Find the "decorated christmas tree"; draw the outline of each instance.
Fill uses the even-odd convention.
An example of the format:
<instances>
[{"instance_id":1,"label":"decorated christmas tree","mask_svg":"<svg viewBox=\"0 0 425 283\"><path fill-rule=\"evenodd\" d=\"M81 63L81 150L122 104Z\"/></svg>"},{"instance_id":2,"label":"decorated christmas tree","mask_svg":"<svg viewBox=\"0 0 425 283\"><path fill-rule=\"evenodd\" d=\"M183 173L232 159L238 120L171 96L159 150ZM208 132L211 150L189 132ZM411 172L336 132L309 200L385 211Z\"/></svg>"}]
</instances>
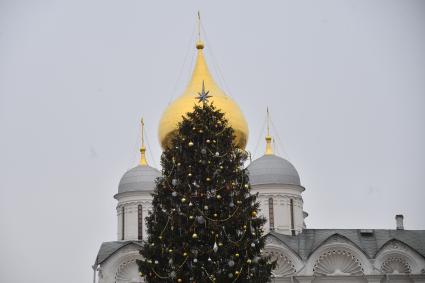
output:
<instances>
[{"instance_id":1,"label":"decorated christmas tree","mask_svg":"<svg viewBox=\"0 0 425 283\"><path fill-rule=\"evenodd\" d=\"M259 205L256 201L256 195L250 193L249 177L244 166L247 156L246 152L234 146L234 131L228 124L224 114L208 102L209 95L203 88L198 98L200 103L194 106L193 112L187 114L179 124L177 133L161 156L162 176L157 181L153 197L153 208L147 219L148 238L141 250L144 259L138 262L141 275L149 282L270 282L271 271L275 264L260 255L264 246L263 227L265 219L256 216Z\"/></svg>"}]
</instances>

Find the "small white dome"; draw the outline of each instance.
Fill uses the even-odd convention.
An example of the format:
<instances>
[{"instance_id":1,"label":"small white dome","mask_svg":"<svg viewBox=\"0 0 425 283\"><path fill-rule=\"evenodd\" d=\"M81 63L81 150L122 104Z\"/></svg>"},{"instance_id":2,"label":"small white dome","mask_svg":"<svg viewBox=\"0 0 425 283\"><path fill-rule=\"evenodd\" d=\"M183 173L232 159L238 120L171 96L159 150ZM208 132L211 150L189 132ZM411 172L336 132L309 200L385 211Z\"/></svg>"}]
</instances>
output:
<instances>
[{"instance_id":1,"label":"small white dome","mask_svg":"<svg viewBox=\"0 0 425 283\"><path fill-rule=\"evenodd\" d=\"M152 167L145 165L138 165L125 173L121 179L119 184L118 193L121 193L133 191L152 191L155 187L155 179L161 175L160 171Z\"/></svg>"},{"instance_id":2,"label":"small white dome","mask_svg":"<svg viewBox=\"0 0 425 283\"><path fill-rule=\"evenodd\" d=\"M265 155L260 158L253 161L247 168L249 172L249 176L251 185L268 184L279 184L296 185L300 186L300 178L298 173L294 166L290 162L283 158L277 156L273 154L268 154L270 155Z\"/></svg>"}]
</instances>

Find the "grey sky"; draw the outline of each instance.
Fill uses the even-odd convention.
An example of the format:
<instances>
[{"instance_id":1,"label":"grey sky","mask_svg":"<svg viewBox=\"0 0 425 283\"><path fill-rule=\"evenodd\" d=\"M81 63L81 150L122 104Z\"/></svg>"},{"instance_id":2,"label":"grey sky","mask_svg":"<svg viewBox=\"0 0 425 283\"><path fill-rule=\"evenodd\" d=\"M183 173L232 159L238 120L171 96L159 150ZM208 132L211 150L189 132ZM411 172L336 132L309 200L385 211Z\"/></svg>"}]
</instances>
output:
<instances>
[{"instance_id":1,"label":"grey sky","mask_svg":"<svg viewBox=\"0 0 425 283\"><path fill-rule=\"evenodd\" d=\"M246 116L250 130L248 149L259 157L264 149L264 126L266 105L270 107L273 123L272 134L279 137L279 154L292 162L298 170L306 190L304 194L305 210L310 213L306 224L312 228L395 228L394 214L404 213L406 229L425 229L425 1L267 1L209 1L178 1L104 0L42 1L0 0L0 281L9 283L38 282L91 282L91 267L101 242L116 239L115 193L121 175L138 162L139 118L144 115L150 145L149 160L151 165L158 165L160 152L157 137L157 127L160 116L169 101L181 93L189 76L194 55L195 23L196 10L201 9L206 36L206 54L211 70L220 84L238 103Z\"/></svg>"}]
</instances>

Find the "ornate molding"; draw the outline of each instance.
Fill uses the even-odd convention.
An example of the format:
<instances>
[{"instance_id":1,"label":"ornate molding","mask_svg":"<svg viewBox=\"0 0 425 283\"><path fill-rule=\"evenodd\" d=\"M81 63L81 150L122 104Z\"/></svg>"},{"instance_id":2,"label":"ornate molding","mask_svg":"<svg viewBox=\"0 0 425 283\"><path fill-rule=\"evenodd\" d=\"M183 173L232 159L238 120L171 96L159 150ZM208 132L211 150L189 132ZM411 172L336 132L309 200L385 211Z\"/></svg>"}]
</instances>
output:
<instances>
[{"instance_id":1,"label":"ornate molding","mask_svg":"<svg viewBox=\"0 0 425 283\"><path fill-rule=\"evenodd\" d=\"M276 249L268 249L266 248L263 253L266 256L270 256L270 257L272 261L276 260L277 262L276 268L272 271L273 276L277 277L281 277L288 276L295 274L297 270L294 263L282 250Z\"/></svg>"},{"instance_id":2,"label":"ornate molding","mask_svg":"<svg viewBox=\"0 0 425 283\"><path fill-rule=\"evenodd\" d=\"M268 235L265 240L265 247L263 251L263 255L270 256L272 260L277 260L277 265L273 272L273 276L278 277L291 276L295 274L304 267L303 263L301 259L291 250L287 247L275 237Z\"/></svg>"},{"instance_id":3,"label":"ornate molding","mask_svg":"<svg viewBox=\"0 0 425 283\"><path fill-rule=\"evenodd\" d=\"M409 247L403 243L397 240L392 240L383 246L379 252L377 253L375 263L374 262L375 267L384 273L389 274L420 274L422 270L419 270L425 266L425 261L413 250Z\"/></svg>"},{"instance_id":4,"label":"ornate molding","mask_svg":"<svg viewBox=\"0 0 425 283\"><path fill-rule=\"evenodd\" d=\"M118 210L122 208L123 206L125 207L141 205L144 206L151 206L152 204L152 200L139 200L137 201L119 202L117 205L116 209Z\"/></svg>"},{"instance_id":5,"label":"ornate molding","mask_svg":"<svg viewBox=\"0 0 425 283\"><path fill-rule=\"evenodd\" d=\"M120 264L115 275L115 283L136 283L143 282L143 280L141 276L140 278L139 272L139 268L136 261L137 259L135 258L133 259L127 260Z\"/></svg>"},{"instance_id":6,"label":"ornate molding","mask_svg":"<svg viewBox=\"0 0 425 283\"><path fill-rule=\"evenodd\" d=\"M342 275L347 276L345 275L358 276L364 274L364 269L359 259L354 256L351 252L340 248L331 249L321 254L319 258L315 262L313 269L313 273L316 275L325 275L329 276Z\"/></svg>"},{"instance_id":7,"label":"ornate molding","mask_svg":"<svg viewBox=\"0 0 425 283\"><path fill-rule=\"evenodd\" d=\"M389 257L382 263L381 267L381 271L384 273L389 274L410 274L412 269L408 262L408 261L405 257L399 256L391 256L393 257Z\"/></svg>"}]
</instances>

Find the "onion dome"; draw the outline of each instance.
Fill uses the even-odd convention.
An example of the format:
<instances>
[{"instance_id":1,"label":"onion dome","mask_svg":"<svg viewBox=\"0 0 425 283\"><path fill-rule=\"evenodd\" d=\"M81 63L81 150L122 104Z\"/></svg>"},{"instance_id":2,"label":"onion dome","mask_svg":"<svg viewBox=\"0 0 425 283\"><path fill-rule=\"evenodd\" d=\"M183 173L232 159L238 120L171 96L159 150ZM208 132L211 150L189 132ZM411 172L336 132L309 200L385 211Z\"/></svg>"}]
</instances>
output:
<instances>
[{"instance_id":1,"label":"onion dome","mask_svg":"<svg viewBox=\"0 0 425 283\"><path fill-rule=\"evenodd\" d=\"M119 183L118 193L132 192L137 191L152 191L155 187L155 179L161 175L160 171L148 165L146 158L146 148L144 144L144 123L142 118L142 145L140 149L141 156L140 158L139 165L131 169L124 174Z\"/></svg>"},{"instance_id":2,"label":"onion dome","mask_svg":"<svg viewBox=\"0 0 425 283\"><path fill-rule=\"evenodd\" d=\"M195 105L199 105L204 102L198 101L198 95L204 88L210 97L208 101L214 105L218 109L225 113L225 118L229 121L229 126L233 128L235 132L235 137L234 142L236 146L242 149L246 147L248 136L248 127L245 118L237 104L231 98L225 94L215 82L208 69L203 53L204 44L199 40L196 46L198 54L192 77L184 93L169 105L164 111L160 120L158 133L161 146L165 149L170 145L170 141L177 131L177 125L188 112L192 112Z\"/></svg>"},{"instance_id":3,"label":"onion dome","mask_svg":"<svg viewBox=\"0 0 425 283\"><path fill-rule=\"evenodd\" d=\"M294 185L301 186L300 179L299 175L295 167L287 160L278 156L273 153L272 144L272 139L269 133L269 124L267 124L266 149L265 154L261 157L253 161L247 168L249 172L249 176L251 185L272 184L290 185ZM268 109L267 112L267 121L269 121L268 114Z\"/></svg>"},{"instance_id":4,"label":"onion dome","mask_svg":"<svg viewBox=\"0 0 425 283\"><path fill-rule=\"evenodd\" d=\"M161 175L160 171L154 168L147 165L139 165L126 172L120 181L119 186L118 193L121 193L135 191L152 191L155 187L155 179Z\"/></svg>"},{"instance_id":5,"label":"onion dome","mask_svg":"<svg viewBox=\"0 0 425 283\"><path fill-rule=\"evenodd\" d=\"M253 161L248 167L250 181L251 185L269 184L296 185L300 186L300 178L298 173L294 166L290 162L285 159L273 154L265 155L258 159Z\"/></svg>"}]
</instances>

